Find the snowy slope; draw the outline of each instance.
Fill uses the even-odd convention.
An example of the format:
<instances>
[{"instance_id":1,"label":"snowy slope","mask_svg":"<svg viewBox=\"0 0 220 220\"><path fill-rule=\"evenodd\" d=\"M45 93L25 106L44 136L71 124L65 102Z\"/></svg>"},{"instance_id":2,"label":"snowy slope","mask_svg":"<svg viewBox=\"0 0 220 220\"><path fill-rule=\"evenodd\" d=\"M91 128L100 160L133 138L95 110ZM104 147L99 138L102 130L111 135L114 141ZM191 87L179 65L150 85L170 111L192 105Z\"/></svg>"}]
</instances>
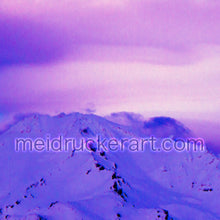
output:
<instances>
[{"instance_id":1,"label":"snowy slope","mask_svg":"<svg viewBox=\"0 0 220 220\"><path fill-rule=\"evenodd\" d=\"M35 138L40 137L44 138L48 134L52 137L57 137L61 134L65 137L84 138L95 137L99 133L104 138L144 137L151 134L161 137L172 136L173 138L180 137L186 137L190 135L190 131L181 124L172 119L166 118L156 118L149 121L126 125L121 125L94 115L85 115L77 113L67 115L63 114L53 117L45 115L33 114L25 117L12 126L0 136L0 166L1 170L0 181L0 219L65 219L69 220L76 219L147 219L152 220L156 219L201 220L211 220L220 219L219 199L220 195L220 182L219 159L206 152L165 152L155 153L148 149L143 152L131 152L127 151L107 152L92 151L78 152L15 152L14 139L22 137Z\"/></svg>"}]
</instances>

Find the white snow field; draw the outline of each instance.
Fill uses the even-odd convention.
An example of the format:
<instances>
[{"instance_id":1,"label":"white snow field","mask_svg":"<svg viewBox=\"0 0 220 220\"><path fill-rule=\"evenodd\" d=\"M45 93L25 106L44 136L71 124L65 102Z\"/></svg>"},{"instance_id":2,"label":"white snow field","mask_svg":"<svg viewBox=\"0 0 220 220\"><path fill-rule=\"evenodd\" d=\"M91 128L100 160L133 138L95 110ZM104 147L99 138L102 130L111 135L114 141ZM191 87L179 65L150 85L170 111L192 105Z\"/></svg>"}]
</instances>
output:
<instances>
[{"instance_id":1,"label":"white snow field","mask_svg":"<svg viewBox=\"0 0 220 220\"><path fill-rule=\"evenodd\" d=\"M33 114L25 116L0 135L0 218L18 220L88 220L114 220L118 219L133 220L215 220L220 219L220 170L219 159L206 151L202 152L185 151L181 152L154 152L147 148L143 151L133 152L126 150L113 152L109 150L105 152L94 149L81 152L70 150L66 152L49 152L45 151L39 152L15 152L15 138L45 138L48 134L54 138L62 135L67 138L73 137L77 139L84 138L95 138L98 134L105 138L137 138L146 137L151 134L160 137L170 137L174 139L178 137L189 137L190 131L181 124L168 118L160 118L149 121L126 125L121 125L95 115L85 115L78 113L73 113L68 115L62 114L52 117L47 115Z\"/></svg>"}]
</instances>

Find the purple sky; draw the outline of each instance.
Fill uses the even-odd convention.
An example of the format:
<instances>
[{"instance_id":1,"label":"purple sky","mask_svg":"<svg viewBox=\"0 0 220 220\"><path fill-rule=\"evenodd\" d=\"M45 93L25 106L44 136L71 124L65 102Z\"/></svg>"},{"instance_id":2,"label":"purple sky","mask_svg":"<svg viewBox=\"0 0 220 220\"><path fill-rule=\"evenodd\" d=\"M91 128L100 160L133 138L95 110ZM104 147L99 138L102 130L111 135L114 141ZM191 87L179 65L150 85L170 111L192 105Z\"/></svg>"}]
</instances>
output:
<instances>
[{"instance_id":1,"label":"purple sky","mask_svg":"<svg viewBox=\"0 0 220 220\"><path fill-rule=\"evenodd\" d=\"M220 106L220 2L216 0L184 0L180 2L172 0L149 0L141 1L117 0L113 1L107 0L60 0L37 0L33 1L27 0L0 0L0 119L4 122L8 116L17 113L37 112L55 114L60 112L85 111L89 109L103 115L119 111L139 112L146 116L165 115L178 118L199 119L220 122L219 112Z\"/></svg>"}]
</instances>

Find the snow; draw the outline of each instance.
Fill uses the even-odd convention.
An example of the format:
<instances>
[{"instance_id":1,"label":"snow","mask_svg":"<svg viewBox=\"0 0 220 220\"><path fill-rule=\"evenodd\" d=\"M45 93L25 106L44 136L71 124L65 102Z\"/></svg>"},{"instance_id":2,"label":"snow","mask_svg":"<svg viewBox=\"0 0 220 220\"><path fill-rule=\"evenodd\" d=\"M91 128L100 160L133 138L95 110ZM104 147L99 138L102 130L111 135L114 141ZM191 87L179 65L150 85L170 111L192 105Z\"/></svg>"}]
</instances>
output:
<instances>
[{"instance_id":1,"label":"snow","mask_svg":"<svg viewBox=\"0 0 220 220\"><path fill-rule=\"evenodd\" d=\"M0 179L0 219L49 219L65 219L69 220L76 219L147 219L210 220L220 219L219 199L220 195L220 184L219 159L208 152L162 152L156 153L148 149L143 152L118 151L114 152L108 151L104 153L96 151L73 152L15 152L14 140L19 137L34 138L40 137L44 138L48 135L55 137L62 135L67 138L72 137L79 139L83 137L95 137L100 134L104 138L144 137L152 132L158 136L188 137L191 132L181 124L169 119L163 118L163 124L158 124L158 120L150 120L150 125L146 126L146 122L139 121L134 124L130 123L122 125L95 115L85 115L78 113L74 113L67 115L63 114L53 117L46 115L32 114L23 118L0 135L0 168L1 172ZM151 123L156 121L156 125ZM86 129L86 132L81 132Z\"/></svg>"}]
</instances>

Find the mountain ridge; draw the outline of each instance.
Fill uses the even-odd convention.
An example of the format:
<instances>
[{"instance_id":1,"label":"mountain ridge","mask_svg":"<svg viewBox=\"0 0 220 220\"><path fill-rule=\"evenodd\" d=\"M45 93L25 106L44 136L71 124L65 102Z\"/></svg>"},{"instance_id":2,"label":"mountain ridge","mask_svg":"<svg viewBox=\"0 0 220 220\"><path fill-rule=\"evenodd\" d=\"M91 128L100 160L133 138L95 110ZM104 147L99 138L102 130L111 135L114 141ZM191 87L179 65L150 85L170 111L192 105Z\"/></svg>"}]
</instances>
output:
<instances>
[{"instance_id":1,"label":"mountain ridge","mask_svg":"<svg viewBox=\"0 0 220 220\"><path fill-rule=\"evenodd\" d=\"M0 202L1 218L22 219L129 219L196 219L218 219L220 215L218 208L218 200L220 193L219 185L220 173L219 159L206 152L165 152L155 153L148 149L143 152L131 152L127 151L119 152L101 152L94 150L90 152L62 152L58 153L50 152L14 152L14 139L20 137L43 137L49 133L53 138L62 133L64 137L89 138L101 133L103 137L109 138L140 137L145 134L136 127L122 125L109 121L102 117L90 114L75 113L66 115L62 114L51 117L47 115L33 114L23 118L0 136L0 158L2 162L1 168L2 172L0 184ZM188 135L188 131L178 135L183 136ZM172 135L172 128L167 135ZM85 133L81 133L85 129L89 130ZM161 132L166 128L162 127ZM166 137L167 132L164 131Z\"/></svg>"}]
</instances>

